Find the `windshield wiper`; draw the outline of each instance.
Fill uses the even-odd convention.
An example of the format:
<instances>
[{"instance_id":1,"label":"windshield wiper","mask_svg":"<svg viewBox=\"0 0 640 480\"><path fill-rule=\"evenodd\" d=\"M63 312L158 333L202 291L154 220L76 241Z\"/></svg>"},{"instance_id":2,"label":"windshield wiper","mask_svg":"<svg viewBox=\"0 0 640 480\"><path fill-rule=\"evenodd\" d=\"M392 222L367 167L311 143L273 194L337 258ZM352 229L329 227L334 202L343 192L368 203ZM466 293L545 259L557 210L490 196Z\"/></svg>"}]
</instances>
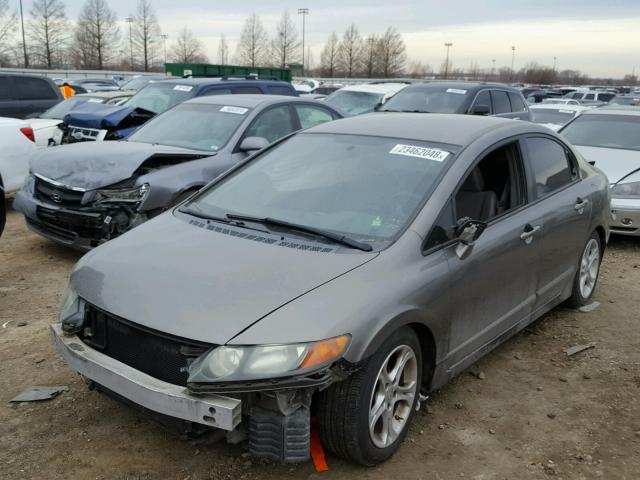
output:
<instances>
[{"instance_id":1,"label":"windshield wiper","mask_svg":"<svg viewBox=\"0 0 640 480\"><path fill-rule=\"evenodd\" d=\"M198 218L220 222L228 224L232 223L230 218L225 217L219 217L215 216L205 213L200 210L195 210L187 207L183 207L178 209L179 212L187 214ZM192 206L198 207L193 203Z\"/></svg>"},{"instance_id":2,"label":"windshield wiper","mask_svg":"<svg viewBox=\"0 0 640 480\"><path fill-rule=\"evenodd\" d=\"M236 214L226 214L227 219L259 223L281 227L323 237L346 246L368 252L373 250L371 245L330 231L309 226L292 223L286 221L268 217L254 217L246 215Z\"/></svg>"}]
</instances>

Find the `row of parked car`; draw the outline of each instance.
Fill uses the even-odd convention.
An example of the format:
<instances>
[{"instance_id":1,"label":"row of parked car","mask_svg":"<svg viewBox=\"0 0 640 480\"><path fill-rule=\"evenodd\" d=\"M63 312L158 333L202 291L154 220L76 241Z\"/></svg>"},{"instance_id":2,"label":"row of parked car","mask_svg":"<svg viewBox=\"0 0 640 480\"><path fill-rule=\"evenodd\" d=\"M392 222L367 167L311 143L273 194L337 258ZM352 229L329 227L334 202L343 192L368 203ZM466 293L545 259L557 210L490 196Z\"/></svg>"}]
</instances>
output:
<instances>
[{"instance_id":1,"label":"row of parked car","mask_svg":"<svg viewBox=\"0 0 640 480\"><path fill-rule=\"evenodd\" d=\"M14 203L33 231L62 244L90 252L74 268L52 336L67 363L100 391L143 408L148 413L173 417L192 435L212 429L245 434L252 455L289 463L308 460L312 415L317 417L321 440L327 449L362 466L382 463L397 451L422 400L486 353L560 303L582 306L592 299L610 232L637 234L640 220L640 109L613 107L586 110L557 132L530 121L532 113L521 90L498 84L440 82L407 84L386 99L383 83L367 115L353 115L331 102L298 96L290 84L252 79L172 79L148 85L122 105L99 104L65 114L67 136L74 126L66 121L84 118L99 135L69 136L69 144L38 150ZM359 95L353 95L348 104L360 111Z\"/></svg>"}]
</instances>

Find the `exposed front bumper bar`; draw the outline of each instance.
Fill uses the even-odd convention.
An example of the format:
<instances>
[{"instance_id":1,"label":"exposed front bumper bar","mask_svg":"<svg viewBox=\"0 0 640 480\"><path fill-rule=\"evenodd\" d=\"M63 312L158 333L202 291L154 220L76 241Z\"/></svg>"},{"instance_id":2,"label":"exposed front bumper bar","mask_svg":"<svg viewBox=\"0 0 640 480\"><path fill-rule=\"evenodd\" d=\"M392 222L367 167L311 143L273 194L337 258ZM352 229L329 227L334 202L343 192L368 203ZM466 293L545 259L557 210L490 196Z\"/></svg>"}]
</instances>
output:
<instances>
[{"instance_id":1,"label":"exposed front bumper bar","mask_svg":"<svg viewBox=\"0 0 640 480\"><path fill-rule=\"evenodd\" d=\"M241 400L218 395L194 395L181 386L163 382L105 355L83 343L77 336L64 334L60 323L50 325L55 346L70 367L86 377L122 396L150 410L166 415L229 431L234 429L241 422Z\"/></svg>"}]
</instances>

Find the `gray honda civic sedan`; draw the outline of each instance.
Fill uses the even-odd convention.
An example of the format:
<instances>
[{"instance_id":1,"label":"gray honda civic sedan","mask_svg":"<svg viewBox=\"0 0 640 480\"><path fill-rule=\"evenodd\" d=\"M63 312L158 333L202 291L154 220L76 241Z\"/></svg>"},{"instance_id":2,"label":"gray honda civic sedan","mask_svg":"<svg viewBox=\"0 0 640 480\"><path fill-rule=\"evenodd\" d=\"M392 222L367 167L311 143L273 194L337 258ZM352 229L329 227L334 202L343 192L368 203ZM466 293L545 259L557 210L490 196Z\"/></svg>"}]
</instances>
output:
<instances>
[{"instance_id":1,"label":"gray honda civic sedan","mask_svg":"<svg viewBox=\"0 0 640 480\"><path fill-rule=\"evenodd\" d=\"M329 451L364 466L384 462L400 447L423 394L438 388L496 346L563 301L577 307L592 298L609 232L609 193L607 179L555 133L536 124L489 117L392 113L367 115L324 124L283 139L222 175L186 202L85 255L73 270L57 324L52 325L53 341L69 365L91 381L92 386L162 418L171 417L192 433L206 428L245 432L251 454L290 463L308 459L311 415L317 416L321 440Z\"/></svg>"}]
</instances>

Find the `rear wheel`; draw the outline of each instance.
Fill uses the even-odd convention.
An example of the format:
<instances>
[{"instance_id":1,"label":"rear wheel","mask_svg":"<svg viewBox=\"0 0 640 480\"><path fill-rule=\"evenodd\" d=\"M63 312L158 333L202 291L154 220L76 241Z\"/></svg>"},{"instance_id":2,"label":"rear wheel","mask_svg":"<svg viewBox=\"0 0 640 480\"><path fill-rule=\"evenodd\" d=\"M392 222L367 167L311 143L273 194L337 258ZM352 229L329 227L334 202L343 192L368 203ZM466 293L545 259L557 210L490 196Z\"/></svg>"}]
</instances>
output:
<instances>
[{"instance_id":1,"label":"rear wheel","mask_svg":"<svg viewBox=\"0 0 640 480\"><path fill-rule=\"evenodd\" d=\"M578 308L588 303L594 293L598 278L602 256L602 248L600 238L597 232L594 231L585 246L579 261L577 272L574 278L572 294L568 301L569 305L574 308Z\"/></svg>"},{"instance_id":2,"label":"rear wheel","mask_svg":"<svg viewBox=\"0 0 640 480\"><path fill-rule=\"evenodd\" d=\"M390 336L361 369L342 382L336 383L319 395L318 414L320 436L326 448L339 456L356 463L369 466L384 462L397 451L406 435L418 402L422 370L422 354L417 336L411 328L405 326Z\"/></svg>"}]
</instances>

